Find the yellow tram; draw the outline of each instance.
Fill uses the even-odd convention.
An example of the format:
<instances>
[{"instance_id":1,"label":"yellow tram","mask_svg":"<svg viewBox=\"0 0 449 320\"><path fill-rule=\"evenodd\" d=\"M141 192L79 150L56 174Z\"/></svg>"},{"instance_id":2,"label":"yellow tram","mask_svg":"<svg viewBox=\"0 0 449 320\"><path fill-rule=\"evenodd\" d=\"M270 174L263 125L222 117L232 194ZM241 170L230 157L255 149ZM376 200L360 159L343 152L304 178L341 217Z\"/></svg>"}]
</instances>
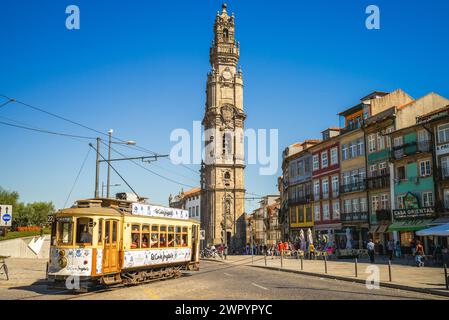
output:
<instances>
[{"instance_id":1,"label":"yellow tram","mask_svg":"<svg viewBox=\"0 0 449 320\"><path fill-rule=\"evenodd\" d=\"M188 211L123 200L99 198L95 199L78 200L71 208L61 210L53 217L50 255L47 270L47 279L55 286L66 286L66 282L76 278L82 290L94 284L136 284L156 279L180 276L182 270L199 270L199 222L188 218Z\"/></svg>"}]
</instances>

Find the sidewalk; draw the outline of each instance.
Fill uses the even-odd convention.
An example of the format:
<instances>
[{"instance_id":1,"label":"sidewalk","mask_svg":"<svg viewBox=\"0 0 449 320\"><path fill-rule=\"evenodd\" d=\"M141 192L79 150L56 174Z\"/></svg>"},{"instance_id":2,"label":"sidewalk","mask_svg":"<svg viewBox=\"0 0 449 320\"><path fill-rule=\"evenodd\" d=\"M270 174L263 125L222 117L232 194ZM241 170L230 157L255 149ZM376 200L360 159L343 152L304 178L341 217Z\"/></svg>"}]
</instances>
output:
<instances>
[{"instance_id":1,"label":"sidewalk","mask_svg":"<svg viewBox=\"0 0 449 320\"><path fill-rule=\"evenodd\" d=\"M6 276L4 274L0 274L0 287L10 287L15 286L30 285L38 281L45 281L46 275L46 264L49 259L33 259L11 258L7 258L6 261L9 273L9 281L6 280Z\"/></svg>"},{"instance_id":2,"label":"sidewalk","mask_svg":"<svg viewBox=\"0 0 449 320\"><path fill-rule=\"evenodd\" d=\"M251 266L289 272L293 272L306 275L336 279L346 281L365 283L367 278L371 274L367 269L371 264L367 262L357 262L358 277L355 277L355 260L333 260L327 261L327 273L325 273L325 264L324 260L303 260L303 270L301 270L301 260L293 258L286 258L282 259L282 269L280 257L267 257L265 267L265 261L264 256L258 255L253 257L244 255L242 256L228 256L226 260L218 259L206 259L209 260L214 260L226 263L237 264L245 264ZM395 264L393 260L391 270L391 274L392 282L389 281L389 271L388 264L384 262L373 264L379 268L380 278L380 286L440 295L449 297L449 292L445 286L444 269L436 267L426 267L420 268L413 266Z\"/></svg>"}]
</instances>

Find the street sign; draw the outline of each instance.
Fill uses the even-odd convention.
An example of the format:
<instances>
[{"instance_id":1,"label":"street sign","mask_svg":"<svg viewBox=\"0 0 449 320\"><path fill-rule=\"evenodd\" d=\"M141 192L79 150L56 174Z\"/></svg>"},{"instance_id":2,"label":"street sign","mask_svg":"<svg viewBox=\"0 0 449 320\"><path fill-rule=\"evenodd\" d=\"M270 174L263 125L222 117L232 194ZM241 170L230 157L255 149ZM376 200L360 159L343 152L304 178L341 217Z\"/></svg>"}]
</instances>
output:
<instances>
[{"instance_id":1,"label":"street sign","mask_svg":"<svg viewBox=\"0 0 449 320\"><path fill-rule=\"evenodd\" d=\"M0 227L10 227L12 223L12 206L10 205L0 205Z\"/></svg>"},{"instance_id":2,"label":"street sign","mask_svg":"<svg viewBox=\"0 0 449 320\"><path fill-rule=\"evenodd\" d=\"M205 230L200 230L200 240L205 240Z\"/></svg>"}]
</instances>

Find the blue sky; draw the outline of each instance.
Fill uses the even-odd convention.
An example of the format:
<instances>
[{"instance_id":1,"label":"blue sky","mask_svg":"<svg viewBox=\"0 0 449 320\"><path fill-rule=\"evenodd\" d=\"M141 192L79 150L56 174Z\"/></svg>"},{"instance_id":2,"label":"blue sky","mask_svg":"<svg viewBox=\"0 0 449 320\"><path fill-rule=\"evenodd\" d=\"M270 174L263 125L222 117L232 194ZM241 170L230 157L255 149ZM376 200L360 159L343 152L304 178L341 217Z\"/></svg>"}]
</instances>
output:
<instances>
[{"instance_id":1,"label":"blue sky","mask_svg":"<svg viewBox=\"0 0 449 320\"><path fill-rule=\"evenodd\" d=\"M0 94L8 95L105 132L112 127L118 137L136 140L140 146L162 153L168 153L173 143L169 141L170 132L176 128L192 129L192 121L201 120L204 112L206 74L210 69L208 57L216 11L221 9L221 1L202 0L192 1L49 1L17 1L2 2L0 10ZM236 37L241 43L241 65L244 71L246 128L279 128L279 157L284 147L296 141L308 138L318 138L322 130L329 126L338 125L337 113L357 103L359 98L374 90L390 91L401 88L416 98L433 91L449 98L449 4L448 0L420 1L384 0L366 1L261 1L228 1L228 10L236 14ZM87 141L45 135L0 125L2 155L0 159L0 187L20 192L22 201L53 201L57 207L62 207L88 149ZM155 202L166 204L169 193L177 193L181 187L151 174L130 163L117 163L117 167L138 192ZM5 121L4 117L42 128L91 136L96 134L16 104L10 104L0 109L0 121ZM144 164L150 169L185 184L198 185L198 176L187 168L172 166L168 160L161 160L155 164ZM249 165L246 172L246 187L249 192L264 194L276 192L276 176L259 176L257 165ZM94 155L92 151L69 201L92 195L94 184ZM65 7L71 4L79 5L81 13L81 30L70 31L65 28ZM381 30L365 29L365 8L370 4L377 4L381 11ZM124 154L137 156L141 153L117 146ZM248 201L247 211L254 207L255 201ZM114 174L111 182L122 183ZM106 180L103 168L102 181Z\"/></svg>"}]
</instances>

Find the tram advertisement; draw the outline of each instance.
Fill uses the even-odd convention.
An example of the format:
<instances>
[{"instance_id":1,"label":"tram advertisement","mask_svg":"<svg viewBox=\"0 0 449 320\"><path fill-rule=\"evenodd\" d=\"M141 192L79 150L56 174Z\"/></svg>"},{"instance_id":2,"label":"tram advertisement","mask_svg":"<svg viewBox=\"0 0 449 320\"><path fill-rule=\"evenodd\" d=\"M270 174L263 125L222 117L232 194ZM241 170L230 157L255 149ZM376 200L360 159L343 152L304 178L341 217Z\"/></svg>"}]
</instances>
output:
<instances>
[{"instance_id":1,"label":"tram advertisement","mask_svg":"<svg viewBox=\"0 0 449 320\"><path fill-rule=\"evenodd\" d=\"M50 257L50 262L48 272L52 274L63 275L71 275L88 276L91 274L92 258L92 249L63 249L51 248Z\"/></svg>"},{"instance_id":2,"label":"tram advertisement","mask_svg":"<svg viewBox=\"0 0 449 320\"><path fill-rule=\"evenodd\" d=\"M145 266L150 265L167 264L171 263L189 261L191 257L191 248L172 248L174 249L154 250L125 251L124 256L124 262L123 268L127 268Z\"/></svg>"}]
</instances>

